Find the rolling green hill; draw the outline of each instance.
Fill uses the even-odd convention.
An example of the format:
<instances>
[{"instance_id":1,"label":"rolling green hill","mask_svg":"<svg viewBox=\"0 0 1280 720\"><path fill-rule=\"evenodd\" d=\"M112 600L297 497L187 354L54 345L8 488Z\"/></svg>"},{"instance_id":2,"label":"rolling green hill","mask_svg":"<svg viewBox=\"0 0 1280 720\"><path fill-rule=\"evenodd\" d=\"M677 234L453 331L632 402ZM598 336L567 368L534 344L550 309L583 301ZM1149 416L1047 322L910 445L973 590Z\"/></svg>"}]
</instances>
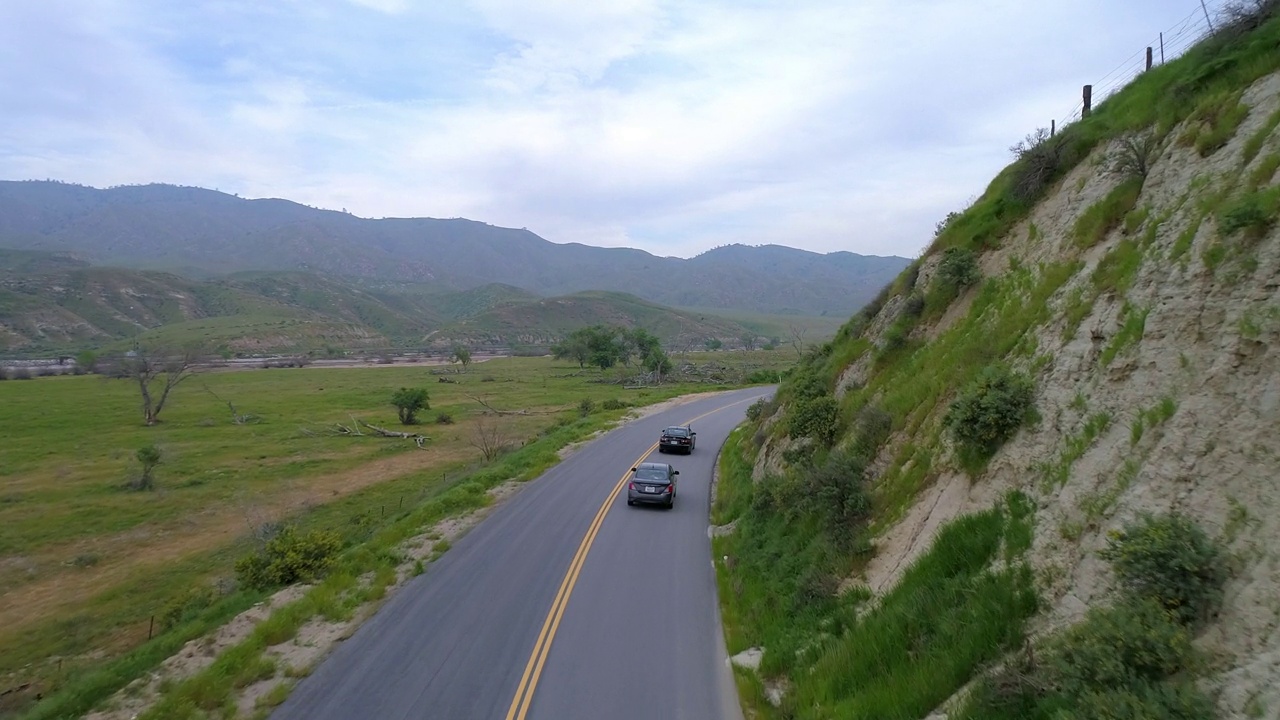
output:
<instances>
[{"instance_id":1,"label":"rolling green hill","mask_svg":"<svg viewBox=\"0 0 1280 720\"><path fill-rule=\"evenodd\" d=\"M432 285L368 282L304 272L246 272L203 282L168 273L93 266L66 254L0 250L0 354L29 356L94 348L120 348L135 340L174 345L198 344L231 353L302 352L335 349L447 346L457 342L484 347L547 346L577 328L601 323L646 328L672 347L701 347L708 338L718 338L733 346L746 333L768 336L764 325L738 322L707 311L679 311L623 293L594 291L543 299L514 286L491 284L451 293Z\"/></svg>"}]
</instances>

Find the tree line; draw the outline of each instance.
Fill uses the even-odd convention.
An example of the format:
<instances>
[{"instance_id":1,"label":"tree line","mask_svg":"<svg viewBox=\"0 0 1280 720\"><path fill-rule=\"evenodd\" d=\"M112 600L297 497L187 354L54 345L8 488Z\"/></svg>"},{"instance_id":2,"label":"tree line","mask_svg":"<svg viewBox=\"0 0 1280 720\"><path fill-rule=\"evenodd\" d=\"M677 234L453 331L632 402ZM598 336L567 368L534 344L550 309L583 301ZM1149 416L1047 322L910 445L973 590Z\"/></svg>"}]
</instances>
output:
<instances>
[{"instance_id":1,"label":"tree line","mask_svg":"<svg viewBox=\"0 0 1280 720\"><path fill-rule=\"evenodd\" d=\"M603 370L619 365L630 367L633 362L647 370L661 375L671 371L672 364L656 336L642 328L630 329L618 326L595 325L573 331L560 342L552 346L551 351L556 359L568 359L577 361L581 367L594 366Z\"/></svg>"}]
</instances>

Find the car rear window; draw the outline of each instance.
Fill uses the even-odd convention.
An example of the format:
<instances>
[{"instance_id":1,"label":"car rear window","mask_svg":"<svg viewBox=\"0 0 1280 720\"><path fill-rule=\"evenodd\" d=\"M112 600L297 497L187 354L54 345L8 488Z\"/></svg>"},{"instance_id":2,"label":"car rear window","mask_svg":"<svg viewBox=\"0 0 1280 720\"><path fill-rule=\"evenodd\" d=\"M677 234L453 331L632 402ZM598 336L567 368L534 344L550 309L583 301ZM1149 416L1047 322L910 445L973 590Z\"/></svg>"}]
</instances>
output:
<instances>
[{"instance_id":1,"label":"car rear window","mask_svg":"<svg viewBox=\"0 0 1280 720\"><path fill-rule=\"evenodd\" d=\"M674 427L666 429L665 433L671 436L679 437L683 437L687 436L688 432L685 428Z\"/></svg>"},{"instance_id":2,"label":"car rear window","mask_svg":"<svg viewBox=\"0 0 1280 720\"><path fill-rule=\"evenodd\" d=\"M644 480L663 481L667 481L668 477L665 471L658 469L639 469L636 474L637 479Z\"/></svg>"}]
</instances>

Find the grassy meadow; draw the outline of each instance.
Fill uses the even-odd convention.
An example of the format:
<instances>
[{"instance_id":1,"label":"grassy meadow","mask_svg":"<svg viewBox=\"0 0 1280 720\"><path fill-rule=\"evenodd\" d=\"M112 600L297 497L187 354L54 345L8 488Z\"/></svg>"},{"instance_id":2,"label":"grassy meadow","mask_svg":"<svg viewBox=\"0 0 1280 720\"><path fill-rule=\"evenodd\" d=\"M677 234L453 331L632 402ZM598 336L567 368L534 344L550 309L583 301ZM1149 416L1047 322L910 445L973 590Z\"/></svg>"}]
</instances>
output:
<instances>
[{"instance_id":1,"label":"grassy meadow","mask_svg":"<svg viewBox=\"0 0 1280 720\"><path fill-rule=\"evenodd\" d=\"M614 382L617 375L546 358L498 358L469 368L395 365L366 368L301 368L206 371L177 386L155 427L144 427L136 384L89 375L0 382L0 421L6 429L0 451L0 693L0 717L30 708L36 694L49 695L91 676L100 678L82 702L98 699L143 673L188 638L197 636L262 597L234 587L234 561L254 548L254 532L283 522L338 532L347 548L358 548L397 522L406 534L414 521L465 507L433 505L432 513L415 513L461 483L483 477L482 485L533 477L556 461L554 449L587 436L625 415L626 409L601 410L609 399L636 406L725 385L689 382L629 390ZM694 353L676 360L724 365L731 380L760 369L781 370L792 360L786 353L762 351L753 353ZM401 427L389 397L399 387L425 387L430 393L430 408L419 413L419 426ZM333 434L334 424L353 425L353 418L395 430L412 430L431 437L421 450L410 440ZM161 452L153 491L129 490L126 485L141 472L136 450L153 443ZM481 423L498 427L511 449L488 464L474 441ZM211 588L222 598L196 616L181 610L194 588ZM475 397L500 410L528 410L528 415L485 415ZM236 425L229 404L259 420ZM474 503L485 503L483 491L474 494Z\"/></svg>"}]
</instances>

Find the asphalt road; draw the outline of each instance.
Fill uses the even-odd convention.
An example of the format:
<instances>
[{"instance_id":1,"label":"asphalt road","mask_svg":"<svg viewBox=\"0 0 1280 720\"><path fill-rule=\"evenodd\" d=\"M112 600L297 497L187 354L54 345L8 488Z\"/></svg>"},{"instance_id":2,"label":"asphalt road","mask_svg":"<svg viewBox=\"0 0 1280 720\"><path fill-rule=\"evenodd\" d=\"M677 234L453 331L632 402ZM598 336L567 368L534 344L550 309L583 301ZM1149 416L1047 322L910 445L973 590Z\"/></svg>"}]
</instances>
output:
<instances>
[{"instance_id":1,"label":"asphalt road","mask_svg":"<svg viewBox=\"0 0 1280 720\"><path fill-rule=\"evenodd\" d=\"M521 719L716 720L741 717L721 635L708 531L709 486L718 449L751 402L771 390L753 388L702 399L630 423L598 439L529 485L458 542L423 575L413 579L294 690L271 717L277 720ZM680 470L674 510L626 506L626 489L613 493L634 463L648 453ZM698 433L698 449L690 456L660 454L652 449L662 427L690 422Z\"/></svg>"}]
</instances>

